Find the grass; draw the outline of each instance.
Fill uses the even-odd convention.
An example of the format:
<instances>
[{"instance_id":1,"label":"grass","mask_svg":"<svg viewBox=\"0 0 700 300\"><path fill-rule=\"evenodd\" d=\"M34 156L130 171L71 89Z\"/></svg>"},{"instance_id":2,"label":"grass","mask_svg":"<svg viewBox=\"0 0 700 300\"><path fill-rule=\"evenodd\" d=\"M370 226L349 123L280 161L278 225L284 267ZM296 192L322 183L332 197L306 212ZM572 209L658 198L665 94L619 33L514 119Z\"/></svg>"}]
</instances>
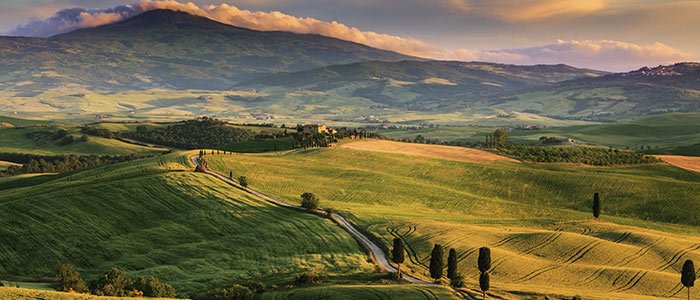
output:
<instances>
[{"instance_id":1,"label":"grass","mask_svg":"<svg viewBox=\"0 0 700 300\"><path fill-rule=\"evenodd\" d=\"M420 286L398 285L335 285L331 286L315 286L283 290L278 290L267 292L261 295L260 299L264 300L281 299L287 299L291 300L296 299L363 299L367 300L394 299L419 300L424 299L428 300L437 299L461 299L452 292L445 288Z\"/></svg>"},{"instance_id":2,"label":"grass","mask_svg":"<svg viewBox=\"0 0 700 300\"><path fill-rule=\"evenodd\" d=\"M41 299L46 300L113 300L144 299L143 297L139 298L121 297L101 297L89 295L72 293L65 293L53 291L38 290L34 289L24 288L4 287L0 287L0 299L29 300ZM162 300L167 298L158 298Z\"/></svg>"},{"instance_id":3,"label":"grass","mask_svg":"<svg viewBox=\"0 0 700 300\"><path fill-rule=\"evenodd\" d=\"M126 155L130 154L145 155L161 153L163 149L156 149L127 143L114 139L90 136L88 141L85 142L77 140L72 143L67 145L63 145L58 141L47 140L37 141L33 140L26 135L32 132L46 131L54 132L60 129L67 129L69 133L79 138L80 135L78 127L56 125L54 126L36 126L21 128L0 128L0 152L8 152L27 153L43 155L59 155L63 154L84 155Z\"/></svg>"},{"instance_id":4,"label":"grass","mask_svg":"<svg viewBox=\"0 0 700 300\"><path fill-rule=\"evenodd\" d=\"M509 140L515 143L537 144L540 137L544 136L565 138L571 137L582 143L618 148L646 146L650 146L653 153L660 154L694 155L700 157L700 113L668 113L650 116L628 119L616 123L552 127L536 130L514 130L509 132ZM388 137L401 139L407 138L412 140L419 134L428 139L436 139L442 141L466 142L470 143L483 142L486 134L492 134L495 128L489 127L454 126L441 126L432 128L410 129L389 129L381 130L380 133Z\"/></svg>"},{"instance_id":5,"label":"grass","mask_svg":"<svg viewBox=\"0 0 700 300\"><path fill-rule=\"evenodd\" d=\"M326 275L332 281L365 280L374 273L375 269L353 238L329 220L274 206L238 191L207 175L189 172L193 168L181 153L103 167L67 175L36 185L0 190L0 273L4 280L44 280L51 277L58 264L64 262L74 263L87 279L115 266L127 270L130 276L153 275L174 286L180 295L197 295L221 286L244 282L251 279L261 280L268 284L284 284L307 269Z\"/></svg>"},{"instance_id":6,"label":"grass","mask_svg":"<svg viewBox=\"0 0 700 300\"><path fill-rule=\"evenodd\" d=\"M635 167L599 168L564 165L533 165L509 163L478 164L338 148L291 151L281 154L249 155L215 155L207 158L210 168L248 177L251 187L288 201L299 203L299 194L309 191L321 197L321 207L333 207L382 239L389 245L394 237L404 238L409 248L408 271L426 278L428 257L433 244L438 243L457 249L460 257L460 267L469 287L477 286L476 248L489 245L493 250L494 264L492 283L497 293L556 293L571 296L580 294L606 298L655 297L675 297L681 295L677 272L685 258L700 259L700 219L695 212L700 208L700 174L661 164ZM603 200L603 221L593 222L590 211L592 193L601 192Z\"/></svg>"}]
</instances>

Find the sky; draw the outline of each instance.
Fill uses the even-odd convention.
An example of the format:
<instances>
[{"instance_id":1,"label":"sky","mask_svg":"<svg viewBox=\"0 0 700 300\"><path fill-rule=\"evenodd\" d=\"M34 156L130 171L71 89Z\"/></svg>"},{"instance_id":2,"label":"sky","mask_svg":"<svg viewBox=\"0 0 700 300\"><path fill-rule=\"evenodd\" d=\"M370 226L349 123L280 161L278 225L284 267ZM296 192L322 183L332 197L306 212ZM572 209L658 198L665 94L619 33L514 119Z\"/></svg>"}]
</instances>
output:
<instances>
[{"instance_id":1,"label":"sky","mask_svg":"<svg viewBox=\"0 0 700 300\"><path fill-rule=\"evenodd\" d=\"M415 56L445 60L484 61L518 64L550 64L563 63L575 66L611 71L628 71L648 66L700 60L700 0L458 0L201 0L195 1L173 0L0 0L0 32L5 35L47 36L83 27L93 27L119 21L144 11L161 8L176 9L211 18L227 24L261 30L283 30L304 33L314 33L334 37Z\"/></svg>"}]
</instances>

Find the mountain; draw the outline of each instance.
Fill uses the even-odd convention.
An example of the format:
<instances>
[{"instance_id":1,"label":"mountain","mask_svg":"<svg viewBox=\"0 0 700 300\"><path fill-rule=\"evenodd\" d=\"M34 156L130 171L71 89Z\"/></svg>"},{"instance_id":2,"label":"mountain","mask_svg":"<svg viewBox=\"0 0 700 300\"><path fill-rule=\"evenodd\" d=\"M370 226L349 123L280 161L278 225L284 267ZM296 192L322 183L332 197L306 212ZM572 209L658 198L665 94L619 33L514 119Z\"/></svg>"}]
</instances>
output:
<instances>
[{"instance_id":1,"label":"mountain","mask_svg":"<svg viewBox=\"0 0 700 300\"><path fill-rule=\"evenodd\" d=\"M667 112L700 112L700 63L679 63L673 65L639 69L631 72L610 74L598 77L582 78L557 83L551 86L533 89L526 92L511 94L494 99L495 106L507 110L522 111L559 118L591 120L598 121L611 121L628 117Z\"/></svg>"},{"instance_id":2,"label":"mountain","mask_svg":"<svg viewBox=\"0 0 700 300\"><path fill-rule=\"evenodd\" d=\"M121 22L88 29L82 29L48 38L0 37L0 69L7 71L0 74L0 90L33 91L57 87L78 85L96 89L113 90L163 88L223 89L237 83L283 71L299 71L339 63L348 63L371 60L395 61L415 58L393 52L373 48L355 43L319 35L258 31L231 26L202 17L170 10L152 10Z\"/></svg>"},{"instance_id":3,"label":"mountain","mask_svg":"<svg viewBox=\"0 0 700 300\"><path fill-rule=\"evenodd\" d=\"M469 100L480 100L484 97L491 97L505 93L538 87L546 87L558 82L574 79L601 76L607 72L576 68L565 65L546 65L524 66L477 62L437 61L408 61L390 62L372 61L340 65L327 66L311 70L289 73L282 73L264 77L237 85L236 90L249 88L262 89L312 90L333 93L346 97L360 97L385 105L420 110L428 110L452 105Z\"/></svg>"}]
</instances>

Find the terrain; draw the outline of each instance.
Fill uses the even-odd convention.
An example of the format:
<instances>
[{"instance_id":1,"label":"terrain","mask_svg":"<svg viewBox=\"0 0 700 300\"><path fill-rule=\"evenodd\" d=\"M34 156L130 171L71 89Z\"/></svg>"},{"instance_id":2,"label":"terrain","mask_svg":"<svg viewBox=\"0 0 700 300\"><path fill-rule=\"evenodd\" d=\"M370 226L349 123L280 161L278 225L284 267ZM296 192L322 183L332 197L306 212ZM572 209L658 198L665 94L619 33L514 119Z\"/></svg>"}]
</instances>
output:
<instances>
[{"instance_id":1,"label":"terrain","mask_svg":"<svg viewBox=\"0 0 700 300\"><path fill-rule=\"evenodd\" d=\"M163 88L174 88L225 89L238 82L255 78L272 72L301 70L336 63L347 63L369 60L394 60L411 59L411 57L392 52L375 49L359 44L316 35L306 35L283 32L262 32L227 25L206 18L169 10L152 10L122 22L86 29L82 29L48 38L2 37L0 41L0 65L5 72L0 76L0 89L20 91L30 94L45 89L82 86L98 90L113 90Z\"/></svg>"},{"instance_id":2,"label":"terrain","mask_svg":"<svg viewBox=\"0 0 700 300\"><path fill-rule=\"evenodd\" d=\"M517 293L530 292L553 295L583 295L593 298L618 299L652 297L674 297L682 294L677 277L682 258L697 258L698 232L692 206L698 206L696 189L700 188L700 174L661 164L635 167L600 168L557 165L528 165L500 162L485 164L426 158L417 159L412 155L356 150L341 148L298 151L275 155L208 156L209 166L224 173L230 171L248 176L252 188L290 202L298 202L298 195L309 190L320 196L322 207L332 207L378 236L388 245L394 237L402 237L409 248L409 273L427 279L427 262L433 242L458 249L461 269L469 287L476 284L476 248L490 245L495 257L492 283L495 295L517 298ZM603 192L605 217L603 222L590 220L589 204L594 190ZM675 199L674 209L661 203L668 198ZM564 185L568 193L562 194Z\"/></svg>"},{"instance_id":3,"label":"terrain","mask_svg":"<svg viewBox=\"0 0 700 300\"><path fill-rule=\"evenodd\" d=\"M338 124L379 124L383 123L416 124L428 123L524 126L531 125L556 126L607 122L665 112L698 112L698 63L685 63L616 74L561 65L518 66L492 63L424 60L328 37L280 32L264 32L235 27L183 12L153 10L117 23L75 31L47 38L0 37L0 67L7 71L0 75L0 113L25 118L50 118L88 121L98 115L123 120L176 120L203 115L212 115L238 120L272 117L283 122L300 122L308 120Z\"/></svg>"}]
</instances>

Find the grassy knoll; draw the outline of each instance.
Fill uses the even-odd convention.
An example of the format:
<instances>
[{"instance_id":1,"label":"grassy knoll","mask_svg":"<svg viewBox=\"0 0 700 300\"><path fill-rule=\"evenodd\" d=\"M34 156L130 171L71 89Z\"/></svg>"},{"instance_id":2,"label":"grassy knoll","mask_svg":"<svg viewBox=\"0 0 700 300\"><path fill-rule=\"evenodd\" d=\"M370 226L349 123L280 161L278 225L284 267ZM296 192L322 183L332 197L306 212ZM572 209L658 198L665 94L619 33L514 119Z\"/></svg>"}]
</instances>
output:
<instances>
[{"instance_id":1,"label":"grassy knoll","mask_svg":"<svg viewBox=\"0 0 700 300\"><path fill-rule=\"evenodd\" d=\"M677 272L685 258L700 259L700 219L696 213L700 207L700 174L661 164L634 167L600 168L560 165L534 165L498 162L487 165L339 148L291 151L283 154L247 155L217 155L206 158L211 168L248 177L251 187L288 201L297 202L300 194L309 191L321 197L321 207L333 207L380 237L389 245L394 237L403 237L409 247L408 271L426 278L428 257L434 242L458 249L462 273L471 287L477 284L476 256L478 247L489 246L493 249L494 265L491 283L497 291L593 295L600 298L667 297L681 295ZM603 221L592 221L590 210L592 195L597 190L603 197Z\"/></svg>"},{"instance_id":2,"label":"grassy knoll","mask_svg":"<svg viewBox=\"0 0 700 300\"><path fill-rule=\"evenodd\" d=\"M207 175L189 172L193 168L181 153L107 166L62 176L37 185L0 190L0 276L5 280L37 280L50 277L60 262L72 262L88 278L114 266L124 269L132 276L153 275L174 286L181 295L195 295L225 285L255 279L271 284L284 284L305 270L314 270L332 280L367 279L375 270L353 238L329 220L274 206L237 191Z\"/></svg>"},{"instance_id":3,"label":"grassy knoll","mask_svg":"<svg viewBox=\"0 0 700 300\"><path fill-rule=\"evenodd\" d=\"M114 139L90 136L87 142L79 140L80 137L79 128L75 127L57 125L55 126L35 126L20 128L0 128L0 152L8 152L27 153L43 155L57 155L64 154L87 155L93 154L98 155L126 155L130 154L145 155L163 152L165 150L151 148L127 143ZM74 136L76 140L69 144L63 144L60 139L43 138L39 137L31 138L29 135L33 133L37 134L46 133L46 135L56 132L61 129L67 130L70 135Z\"/></svg>"},{"instance_id":4,"label":"grassy knoll","mask_svg":"<svg viewBox=\"0 0 700 300\"><path fill-rule=\"evenodd\" d=\"M101 297L83 294L58 292L23 288L5 287L0 287L0 299L27 300L43 299L44 300L117 300L140 299L144 299L143 297L139 298L121 297ZM158 298L162 300L167 298Z\"/></svg>"},{"instance_id":5,"label":"grassy knoll","mask_svg":"<svg viewBox=\"0 0 700 300\"><path fill-rule=\"evenodd\" d=\"M284 290L279 290L267 292L261 295L260 299L287 299L291 300L296 299L363 299L367 300L392 299L420 300L447 299L461 299L445 288L435 287L400 285L335 285L333 286L316 286Z\"/></svg>"}]
</instances>

